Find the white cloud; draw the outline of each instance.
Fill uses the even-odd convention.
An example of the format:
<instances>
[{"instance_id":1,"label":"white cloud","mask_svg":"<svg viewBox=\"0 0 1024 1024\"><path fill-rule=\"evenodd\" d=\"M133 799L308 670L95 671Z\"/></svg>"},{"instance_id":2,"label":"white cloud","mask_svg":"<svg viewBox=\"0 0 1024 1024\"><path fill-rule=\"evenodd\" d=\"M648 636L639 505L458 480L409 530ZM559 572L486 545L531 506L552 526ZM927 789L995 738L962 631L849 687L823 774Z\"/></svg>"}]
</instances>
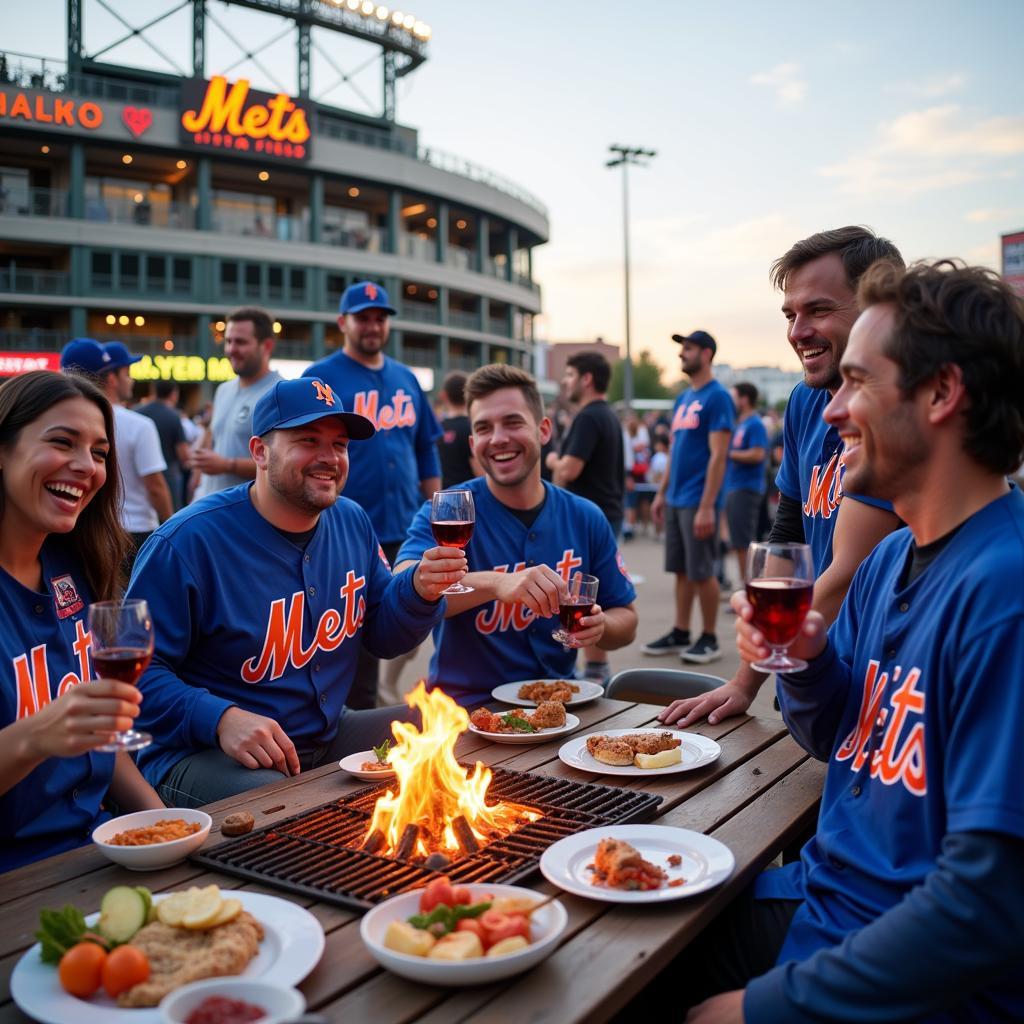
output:
<instances>
[{"instance_id":1,"label":"white cloud","mask_svg":"<svg viewBox=\"0 0 1024 1024\"><path fill-rule=\"evenodd\" d=\"M852 195L872 195L907 196L961 185L1003 173L991 165L1001 158L1024 153L1024 117L994 117L979 121L958 105L946 104L906 113L880 125L874 142L842 162L819 168L819 174L837 180L840 193Z\"/></svg>"},{"instance_id":2,"label":"white cloud","mask_svg":"<svg viewBox=\"0 0 1024 1024\"><path fill-rule=\"evenodd\" d=\"M783 63L766 72L759 72L751 76L750 82L755 85L768 87L774 90L777 98L781 103L789 105L799 103L805 98L807 87L807 82L799 77L800 65L793 63Z\"/></svg>"},{"instance_id":3,"label":"white cloud","mask_svg":"<svg viewBox=\"0 0 1024 1024\"><path fill-rule=\"evenodd\" d=\"M891 91L907 94L926 99L937 99L960 91L967 85L968 77L964 72L953 72L942 75L934 75L918 82L906 82L893 86Z\"/></svg>"}]
</instances>

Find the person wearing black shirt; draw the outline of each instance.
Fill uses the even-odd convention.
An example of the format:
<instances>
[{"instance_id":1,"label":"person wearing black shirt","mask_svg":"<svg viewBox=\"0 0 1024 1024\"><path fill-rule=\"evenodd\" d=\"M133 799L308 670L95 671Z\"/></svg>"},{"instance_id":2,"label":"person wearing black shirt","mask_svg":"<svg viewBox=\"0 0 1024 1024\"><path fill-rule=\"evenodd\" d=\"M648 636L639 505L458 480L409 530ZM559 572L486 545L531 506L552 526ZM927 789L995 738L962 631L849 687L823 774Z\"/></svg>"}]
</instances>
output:
<instances>
[{"instance_id":1,"label":"person wearing black shirt","mask_svg":"<svg viewBox=\"0 0 1024 1024\"><path fill-rule=\"evenodd\" d=\"M469 442L471 430L465 402L465 385L468 375L455 370L446 376L439 395L447 410L447 414L441 421L443 433L437 441L441 467L443 489L449 489L482 474L472 455Z\"/></svg>"},{"instance_id":2,"label":"person wearing black shirt","mask_svg":"<svg viewBox=\"0 0 1024 1024\"><path fill-rule=\"evenodd\" d=\"M567 398L580 407L561 446L561 454L550 453L545 460L555 484L592 501L601 509L617 538L621 535L624 512L625 474L623 428L605 398L611 375L611 365L599 352L579 352L568 359L562 385ZM586 678L603 683L611 677L606 653L596 648L587 649Z\"/></svg>"},{"instance_id":3,"label":"person wearing black shirt","mask_svg":"<svg viewBox=\"0 0 1024 1024\"><path fill-rule=\"evenodd\" d=\"M160 380L155 384L155 399L137 407L136 411L152 420L156 425L162 451L167 467L164 472L170 491L175 510L181 507L182 489L181 485L185 466L189 460L190 450L177 408L179 390L176 382Z\"/></svg>"}]
</instances>

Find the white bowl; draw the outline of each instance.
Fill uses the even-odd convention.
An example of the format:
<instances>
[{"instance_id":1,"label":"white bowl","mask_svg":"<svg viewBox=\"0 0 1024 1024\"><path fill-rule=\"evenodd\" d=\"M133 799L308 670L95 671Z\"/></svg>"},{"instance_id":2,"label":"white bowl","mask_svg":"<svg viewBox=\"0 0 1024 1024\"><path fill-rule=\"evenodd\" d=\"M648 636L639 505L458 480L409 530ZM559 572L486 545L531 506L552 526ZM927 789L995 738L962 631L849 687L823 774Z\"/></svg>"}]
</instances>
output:
<instances>
[{"instance_id":1,"label":"white bowl","mask_svg":"<svg viewBox=\"0 0 1024 1024\"><path fill-rule=\"evenodd\" d=\"M298 1018L305 1009L305 1000L303 995L294 988L286 988L256 979L220 977L202 980L184 985L165 996L159 1005L161 1024L184 1024L190 1013L206 999L212 996L219 996L247 1002L261 1007L267 1015L259 1020L259 1024L278 1024Z\"/></svg>"},{"instance_id":2,"label":"white bowl","mask_svg":"<svg viewBox=\"0 0 1024 1024\"><path fill-rule=\"evenodd\" d=\"M384 947L383 941L387 926L394 920L404 920L419 912L420 890L397 896L371 909L361 920L360 934L369 951L382 966L407 979L433 985L464 986L489 983L516 975L537 965L553 951L568 922L567 912L560 902L555 901L538 910L531 918L530 946L519 952L493 958L482 957L459 962L448 962L399 953ZM525 897L540 901L544 896L526 888L497 884L470 884L469 889L474 902L480 902L491 896Z\"/></svg>"},{"instance_id":3,"label":"white bowl","mask_svg":"<svg viewBox=\"0 0 1024 1024\"><path fill-rule=\"evenodd\" d=\"M98 826L92 833L93 842L108 859L131 870L142 871L165 868L184 860L202 845L211 830L212 818L201 810L178 808L165 808L161 810L147 810L120 816ZM201 828L192 835L180 839L140 846L127 846L113 845L110 841L116 834L131 829L152 826L159 820L181 819L189 823L199 822Z\"/></svg>"}]
</instances>

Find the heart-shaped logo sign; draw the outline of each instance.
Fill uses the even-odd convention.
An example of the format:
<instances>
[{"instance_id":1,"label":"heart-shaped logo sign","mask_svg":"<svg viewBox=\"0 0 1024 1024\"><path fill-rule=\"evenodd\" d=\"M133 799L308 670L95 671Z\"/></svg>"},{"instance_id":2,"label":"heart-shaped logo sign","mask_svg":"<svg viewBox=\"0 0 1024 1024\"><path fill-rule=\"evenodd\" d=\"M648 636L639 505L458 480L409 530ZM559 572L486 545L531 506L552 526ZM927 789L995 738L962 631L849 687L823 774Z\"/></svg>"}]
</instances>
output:
<instances>
[{"instance_id":1,"label":"heart-shaped logo sign","mask_svg":"<svg viewBox=\"0 0 1024 1024\"><path fill-rule=\"evenodd\" d=\"M135 137L139 137L151 126L153 119L152 112L147 108L138 108L129 106L124 108L122 115L123 120L125 124Z\"/></svg>"}]
</instances>

